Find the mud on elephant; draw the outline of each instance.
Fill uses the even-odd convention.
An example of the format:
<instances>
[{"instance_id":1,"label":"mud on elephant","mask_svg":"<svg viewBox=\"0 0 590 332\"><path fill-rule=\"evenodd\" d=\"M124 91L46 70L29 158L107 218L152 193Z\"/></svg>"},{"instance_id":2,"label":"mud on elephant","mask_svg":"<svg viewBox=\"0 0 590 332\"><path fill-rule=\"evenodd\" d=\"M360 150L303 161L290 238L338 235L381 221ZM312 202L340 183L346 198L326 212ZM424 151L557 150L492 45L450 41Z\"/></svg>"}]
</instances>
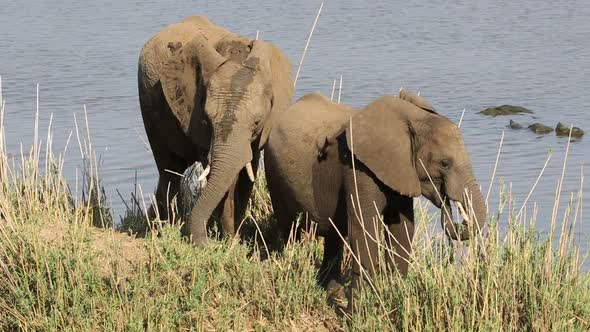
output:
<instances>
[{"instance_id":1,"label":"mud on elephant","mask_svg":"<svg viewBox=\"0 0 590 332\"><path fill-rule=\"evenodd\" d=\"M235 232L235 221L243 215L251 191L261 149L265 144L276 116L290 105L294 87L291 78L292 64L278 48L267 42L249 39L232 33L214 24L202 16L195 16L164 28L150 39L143 48L139 58L138 79L140 104L144 125L159 173L156 195L157 206L152 205L148 213L154 218L158 209L161 219L168 219L169 203L179 191L179 176L173 173L181 173L196 160L205 165L208 172L207 185L190 213L188 227L193 242L199 244L207 239L207 223L218 206L221 211L221 225L224 233L231 235Z\"/></svg>"},{"instance_id":2,"label":"mud on elephant","mask_svg":"<svg viewBox=\"0 0 590 332\"><path fill-rule=\"evenodd\" d=\"M386 244L396 255L388 255L388 265L398 269L403 275L407 271L414 229L413 197L424 196L442 210L441 222L448 238L466 240L486 222L486 208L479 186L474 177L470 160L458 127L448 119L436 113L430 104L417 95L402 89L399 96L383 96L360 110L336 104L318 94L306 95L281 115L271 133L265 153L265 171L275 212L285 234L291 229L293 220L302 212L317 225L317 233L325 238L323 259L320 276L324 286L339 279L344 243L338 233L348 237L351 249L370 276L376 272L378 242L384 229ZM462 225L452 221L451 202L455 202L463 217ZM353 264L352 285L353 289L359 286L361 270L359 264ZM350 299L349 310L353 307Z\"/></svg>"}]
</instances>

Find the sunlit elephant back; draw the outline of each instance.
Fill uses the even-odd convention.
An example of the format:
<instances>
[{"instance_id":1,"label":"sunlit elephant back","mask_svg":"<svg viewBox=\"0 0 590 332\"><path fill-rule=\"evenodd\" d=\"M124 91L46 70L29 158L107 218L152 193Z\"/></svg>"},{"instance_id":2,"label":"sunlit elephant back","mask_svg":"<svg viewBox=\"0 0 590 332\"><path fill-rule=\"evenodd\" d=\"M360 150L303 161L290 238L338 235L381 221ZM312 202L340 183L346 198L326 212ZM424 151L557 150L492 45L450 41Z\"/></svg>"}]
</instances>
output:
<instances>
[{"instance_id":1,"label":"sunlit elephant back","mask_svg":"<svg viewBox=\"0 0 590 332\"><path fill-rule=\"evenodd\" d=\"M254 40L234 34L214 24L203 16L196 16L164 28L150 39L142 49L139 60L138 79L140 104L145 128L159 173L159 179L156 191L156 203L149 210L150 217L168 218L169 203L179 191L179 174L196 161L201 162L206 168L207 183L190 214L187 226L193 241L198 244L206 240L206 225L215 209L219 207L223 231L230 236L234 234L235 221L243 215L257 169L260 151L266 142L276 116L290 105L293 93L292 64L277 47L267 42Z\"/></svg>"}]
</instances>

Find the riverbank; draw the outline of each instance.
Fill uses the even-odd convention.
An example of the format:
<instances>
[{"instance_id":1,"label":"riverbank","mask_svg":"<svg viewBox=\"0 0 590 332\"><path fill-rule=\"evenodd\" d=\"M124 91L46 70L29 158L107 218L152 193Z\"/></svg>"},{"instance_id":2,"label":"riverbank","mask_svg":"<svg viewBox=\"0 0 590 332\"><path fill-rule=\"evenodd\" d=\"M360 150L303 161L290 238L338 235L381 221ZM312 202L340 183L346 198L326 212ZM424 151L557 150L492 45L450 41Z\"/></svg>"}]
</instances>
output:
<instances>
[{"instance_id":1,"label":"riverbank","mask_svg":"<svg viewBox=\"0 0 590 332\"><path fill-rule=\"evenodd\" d=\"M416 211L418 225L413 247L412 260L407 278L381 273L372 286L367 285L358 295L358 312L351 321L337 314L345 299L327 300L325 292L315 282L321 255L321 243L310 234L300 243L290 243L282 253L273 251L273 233L272 212L263 176L259 177L243 227L251 234L246 242L235 239L214 240L205 248L195 249L181 238L178 226L162 224L144 238L136 238L113 228L90 143L83 140L79 143L80 150L88 157L79 195L72 184L67 184L62 173L66 160L52 153L51 144L37 144L17 161L9 159L5 149L4 132L0 126L0 326L1 330L186 330L190 329L217 330L550 330L587 331L590 327L590 274L579 269L587 253L578 252L571 234L580 220L577 197L573 194L563 220L553 219L551 234L540 235L535 230L536 220L550 216L510 217L505 210L512 211L511 196L505 194L500 207L491 208L492 219L485 235L451 248L442 234L434 230L436 216L429 214L427 205L417 200ZM131 208L125 220L141 224L144 219L137 208ZM499 232L498 221L511 221L504 231ZM345 262L347 277L352 258L348 254Z\"/></svg>"},{"instance_id":2,"label":"riverbank","mask_svg":"<svg viewBox=\"0 0 590 332\"><path fill-rule=\"evenodd\" d=\"M455 254L441 234L433 230L434 218L421 203L417 205L418 229L414 243L413 261L406 279L382 273L371 288L368 284L359 295L359 311L352 322L337 314L343 303L327 301L325 293L316 283L316 275L321 256L320 242L310 236L300 243L291 244L281 253L266 250L260 233L268 240L272 238L272 212L262 178L258 180L256 194L249 209L246 224L261 230L248 244L230 239L212 241L206 248L196 249L182 240L177 226L165 225L157 232L149 232L145 238L135 238L109 227L101 228L95 225L104 224L107 208L93 198L100 187L90 181L83 197L74 198L60 171L66 162L37 147L17 162L9 160L4 150L0 151L0 323L0 329L65 330L186 330L193 328L212 330L573 330L585 331L590 328L590 275L579 270L585 255L577 250L570 235L575 222L573 211L565 224L555 224L555 236L541 236L534 231L534 219L525 223L515 220L500 235L497 222L491 221L485 240L481 238L455 246ZM47 153L49 161L40 166L38 156Z\"/></svg>"}]
</instances>

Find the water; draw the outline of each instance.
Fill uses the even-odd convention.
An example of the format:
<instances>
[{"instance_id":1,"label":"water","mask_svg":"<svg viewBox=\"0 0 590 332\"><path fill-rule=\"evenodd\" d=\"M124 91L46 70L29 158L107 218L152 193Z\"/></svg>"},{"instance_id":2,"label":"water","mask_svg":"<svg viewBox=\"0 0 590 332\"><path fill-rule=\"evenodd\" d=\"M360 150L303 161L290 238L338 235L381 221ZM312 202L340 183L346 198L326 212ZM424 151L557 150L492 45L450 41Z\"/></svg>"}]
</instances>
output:
<instances>
[{"instance_id":1,"label":"water","mask_svg":"<svg viewBox=\"0 0 590 332\"><path fill-rule=\"evenodd\" d=\"M511 117L525 124L540 121L554 127L557 121L571 122L589 132L590 75L590 3L583 0L561 2L527 1L432 1L415 5L387 0L365 1L326 2L312 40L297 88L297 97L316 90L330 96L333 79L343 78L342 102L361 107L382 94L397 92L400 86L419 91L442 113L457 122L465 107L462 128L478 179L487 194L502 130L506 132L490 200L493 209L497 206L500 183L511 184L516 207L520 208L551 150L552 157L530 200L528 214L532 214L532 202L537 202L539 229L548 230L557 182L561 174L567 139L552 135L538 136L526 130L515 131L504 128L510 117L488 118L475 113L489 106L515 104L532 109L537 120L525 115ZM40 127L45 129L53 112L54 146L62 150L74 126L74 114L83 120L83 104L87 107L92 141L97 152L101 155L103 180L115 211L122 214L124 205L115 193L116 188L125 194L133 191L134 174L145 193L151 192L156 184L156 170L151 154L145 147L145 136L138 105L136 75L138 54L145 41L164 26L194 14L206 14L215 22L230 30L253 38L259 29L261 38L276 43L294 62L298 62L320 2L314 1L289 2L232 0L210 3L203 1L118 1L28 0L5 2L0 6L0 67L7 106L6 123L8 146L11 153L19 154L21 140L26 147L32 143L36 92L35 84L40 83ZM579 189L581 168L590 162L590 140L589 136L571 144L563 186L562 202ZM73 182L75 169L81 165L75 133L67 151L69 177ZM590 224L584 214L576 234L585 243L590 233ZM590 193L584 188L584 206L590 206Z\"/></svg>"}]
</instances>

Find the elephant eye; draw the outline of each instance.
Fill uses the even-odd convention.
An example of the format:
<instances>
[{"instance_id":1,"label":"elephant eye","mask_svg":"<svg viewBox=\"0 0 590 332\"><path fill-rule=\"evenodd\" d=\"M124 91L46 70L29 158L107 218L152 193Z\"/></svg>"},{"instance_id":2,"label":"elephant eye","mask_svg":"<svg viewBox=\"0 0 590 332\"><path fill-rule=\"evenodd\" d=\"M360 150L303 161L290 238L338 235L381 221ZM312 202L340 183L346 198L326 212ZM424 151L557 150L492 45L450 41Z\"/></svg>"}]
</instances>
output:
<instances>
[{"instance_id":1,"label":"elephant eye","mask_svg":"<svg viewBox=\"0 0 590 332\"><path fill-rule=\"evenodd\" d=\"M446 170L451 166L451 161L447 159L442 159L440 162L442 168Z\"/></svg>"}]
</instances>

